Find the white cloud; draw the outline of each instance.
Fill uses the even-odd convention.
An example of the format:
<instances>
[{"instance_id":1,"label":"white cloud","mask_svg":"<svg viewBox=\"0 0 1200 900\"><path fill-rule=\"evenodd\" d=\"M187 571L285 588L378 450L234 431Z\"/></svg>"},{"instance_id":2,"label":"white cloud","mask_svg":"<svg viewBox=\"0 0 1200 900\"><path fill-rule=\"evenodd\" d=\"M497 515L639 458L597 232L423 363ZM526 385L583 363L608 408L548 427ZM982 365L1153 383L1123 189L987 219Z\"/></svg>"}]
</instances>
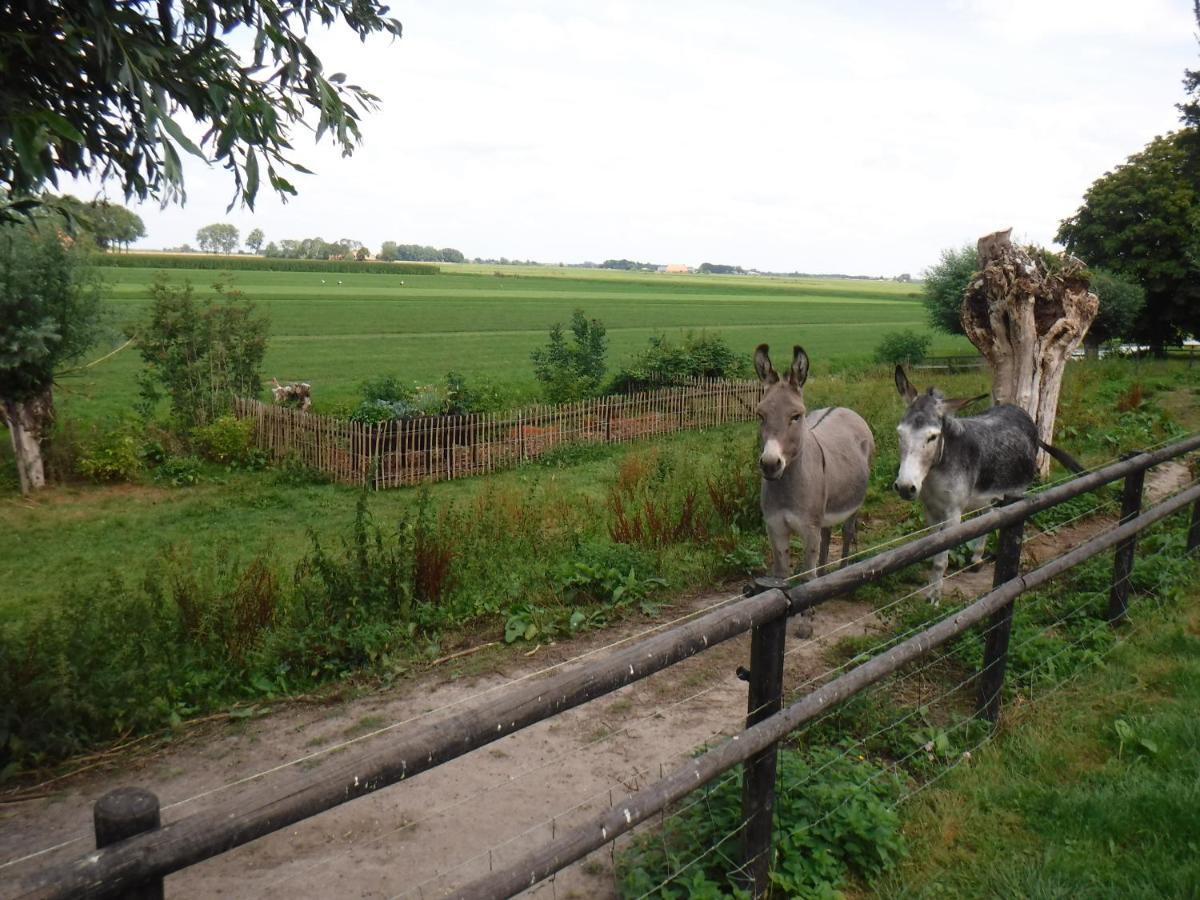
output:
<instances>
[{"instance_id":1,"label":"white cloud","mask_svg":"<svg viewBox=\"0 0 1200 900\"><path fill-rule=\"evenodd\" d=\"M296 178L302 195L285 206L264 194L257 214L223 212L232 188L222 171L188 166L189 204L182 210L143 209L151 246L178 245L211 220L263 228L268 237L355 237L375 247L385 239L459 247L470 256L530 257L552 262L624 256L661 261L721 261L772 269L877 273L920 270L942 248L1007 225L1046 242L1093 179L1175 123L1182 70L1197 63L1189 5L1180 0L1017 0L1009 3L851 4L588 4L514 1L499 4L414 3L393 7L406 26L403 41L362 43L337 32L312 37L327 65L380 94L385 106L364 121L365 145L350 159L298 139L299 156L319 175Z\"/></svg>"}]
</instances>

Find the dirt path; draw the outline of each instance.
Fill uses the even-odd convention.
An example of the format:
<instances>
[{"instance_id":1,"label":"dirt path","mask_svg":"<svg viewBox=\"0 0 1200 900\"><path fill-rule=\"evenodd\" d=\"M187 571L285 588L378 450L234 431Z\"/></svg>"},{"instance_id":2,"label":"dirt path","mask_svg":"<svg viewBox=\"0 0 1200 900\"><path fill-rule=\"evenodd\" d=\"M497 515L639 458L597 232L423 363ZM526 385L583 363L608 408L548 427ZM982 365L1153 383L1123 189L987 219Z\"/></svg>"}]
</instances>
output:
<instances>
[{"instance_id":1,"label":"dirt path","mask_svg":"<svg viewBox=\"0 0 1200 900\"><path fill-rule=\"evenodd\" d=\"M701 746L742 728L747 688L733 673L749 659L746 635L578 709L508 737L404 783L360 799L168 878L168 897L243 897L288 898L437 896L541 844L557 830L584 821L625 792L660 776ZM446 709L519 677L608 645L647 627L637 623L536 652L532 657L503 653L485 674L471 674L470 660L457 660L390 693L333 705L293 706L265 718L220 725L148 757L128 759L120 768L94 771L47 787L47 796L0 805L0 898L14 895L13 879L50 859L73 859L91 848L90 805L106 791L125 783L150 788L161 798L166 823L237 796L238 781L277 768L266 776L282 786L298 782L353 741L385 747L389 734L372 735L388 725L427 715L446 716ZM880 629L879 621L865 604L835 600L818 610L814 640L789 639L785 682L791 689L826 670L825 651L840 639ZM609 851L599 851L535 893L545 896L607 897L614 893ZM1108 527L1109 519L1083 521L1052 535L1030 535L1025 564L1033 564ZM1164 465L1147 479L1148 504L1191 480L1184 465ZM991 567L949 581L946 587L974 597L991 587ZM708 606L719 598L701 597L672 611L679 614ZM60 849L14 865L11 861L64 842Z\"/></svg>"}]
</instances>

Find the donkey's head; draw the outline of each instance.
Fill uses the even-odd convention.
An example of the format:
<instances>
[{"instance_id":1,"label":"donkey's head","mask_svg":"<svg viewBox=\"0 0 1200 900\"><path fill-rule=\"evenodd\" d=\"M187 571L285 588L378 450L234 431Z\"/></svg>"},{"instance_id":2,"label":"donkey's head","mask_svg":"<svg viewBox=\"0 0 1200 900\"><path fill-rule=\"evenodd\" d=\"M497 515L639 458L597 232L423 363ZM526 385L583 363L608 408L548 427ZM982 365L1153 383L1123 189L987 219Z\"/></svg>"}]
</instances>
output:
<instances>
[{"instance_id":1,"label":"donkey's head","mask_svg":"<svg viewBox=\"0 0 1200 900\"><path fill-rule=\"evenodd\" d=\"M806 410L802 389L809 373L809 358L801 346L795 346L792 364L783 379L774 369L768 355L768 345L762 343L755 352L755 368L766 389L756 410L761 424L762 450L759 463L763 476L770 481L781 477L786 467L799 456L807 429L803 423Z\"/></svg>"},{"instance_id":2,"label":"donkey's head","mask_svg":"<svg viewBox=\"0 0 1200 900\"><path fill-rule=\"evenodd\" d=\"M900 458L899 471L893 487L904 499L911 500L917 496L930 470L940 462L947 434L953 433L956 426L953 416L958 410L983 397L948 399L932 386L923 395L910 383L901 366L897 365L895 371L895 384L900 395L908 405L898 427Z\"/></svg>"}]
</instances>

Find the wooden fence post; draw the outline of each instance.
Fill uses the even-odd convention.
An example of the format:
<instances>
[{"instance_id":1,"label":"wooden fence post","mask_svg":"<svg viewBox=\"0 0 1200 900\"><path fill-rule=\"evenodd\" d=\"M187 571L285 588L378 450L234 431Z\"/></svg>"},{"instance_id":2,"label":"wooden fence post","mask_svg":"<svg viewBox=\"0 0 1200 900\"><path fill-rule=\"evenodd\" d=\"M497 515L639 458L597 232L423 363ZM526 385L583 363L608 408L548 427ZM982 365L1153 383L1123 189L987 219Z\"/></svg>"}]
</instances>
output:
<instances>
[{"instance_id":1,"label":"wooden fence post","mask_svg":"<svg viewBox=\"0 0 1200 900\"><path fill-rule=\"evenodd\" d=\"M1136 545L1136 535L1132 535L1117 545L1114 557L1114 570L1107 616L1110 624L1116 625L1123 621L1127 614L1129 592ZM1118 524L1123 524L1140 515L1142 504L1145 469L1140 469L1126 476L1123 487L1121 516ZM1122 460L1138 455L1139 451L1132 451L1123 455Z\"/></svg>"},{"instance_id":2,"label":"wooden fence post","mask_svg":"<svg viewBox=\"0 0 1200 900\"><path fill-rule=\"evenodd\" d=\"M772 857L772 838L778 746L774 744L746 761L743 770L742 812L744 824L742 839L743 875L754 897L766 897L770 885L769 874ZM782 709L784 653L788 617L782 616L752 629L750 671L744 677L749 681L747 727L753 726ZM788 586L786 579L760 577L747 591L752 595L775 589L786 590Z\"/></svg>"},{"instance_id":3,"label":"wooden fence post","mask_svg":"<svg viewBox=\"0 0 1200 900\"><path fill-rule=\"evenodd\" d=\"M979 677L976 716L994 723L998 720L1001 704L1001 693L1005 675L1015 601L1011 601L990 616L987 622L982 665ZM1025 520L1022 519L1000 530L998 548L994 567L993 590L1019 575L1021 550Z\"/></svg>"},{"instance_id":4,"label":"wooden fence post","mask_svg":"<svg viewBox=\"0 0 1200 900\"><path fill-rule=\"evenodd\" d=\"M145 789L130 787L122 787L108 792L95 802L93 809L94 827L97 850L141 833L158 829L161 825L159 801L155 794ZM159 877L119 894L120 900L164 900L163 878Z\"/></svg>"}]
</instances>

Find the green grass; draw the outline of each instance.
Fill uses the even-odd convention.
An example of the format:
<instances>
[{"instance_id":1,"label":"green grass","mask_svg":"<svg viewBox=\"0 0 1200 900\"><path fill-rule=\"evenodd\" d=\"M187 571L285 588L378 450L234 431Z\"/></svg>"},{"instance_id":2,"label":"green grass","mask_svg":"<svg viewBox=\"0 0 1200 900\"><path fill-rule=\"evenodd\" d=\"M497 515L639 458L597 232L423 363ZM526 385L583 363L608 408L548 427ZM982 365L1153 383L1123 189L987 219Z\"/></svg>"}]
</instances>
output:
<instances>
[{"instance_id":1,"label":"green grass","mask_svg":"<svg viewBox=\"0 0 1200 900\"><path fill-rule=\"evenodd\" d=\"M909 328L927 332L926 315L911 285L867 281L630 274L589 270L509 268L500 277L474 267L448 267L444 274L387 278L351 273L237 272L230 280L271 317L271 338L263 375L312 382L318 411L356 399L362 381L385 373L420 382L440 379L448 370L492 378L506 385L516 399L532 399L536 393L529 356L555 322L566 322L578 306L608 327L610 372L657 334L704 330L720 333L735 349L748 355L764 340L785 356L793 344L802 342L813 359L814 375L865 362L885 331ZM58 397L66 413L89 419L124 411L133 399L140 360L133 349L63 381ZM142 315L153 270L109 267L101 270L113 331ZM190 279L202 296L221 273L202 270L170 270L172 280ZM964 338L937 335L933 353L967 352L971 349Z\"/></svg>"},{"instance_id":2,"label":"green grass","mask_svg":"<svg viewBox=\"0 0 1200 900\"><path fill-rule=\"evenodd\" d=\"M929 790L910 812L905 829L913 856L875 888L882 897L1176 898L1195 897L1200 878L1200 715L1200 597L1193 591L1187 605L1161 614L1143 610L1136 634L1112 651L1106 664L1026 709L1009 710L1004 737L977 754L975 762Z\"/></svg>"}]
</instances>

